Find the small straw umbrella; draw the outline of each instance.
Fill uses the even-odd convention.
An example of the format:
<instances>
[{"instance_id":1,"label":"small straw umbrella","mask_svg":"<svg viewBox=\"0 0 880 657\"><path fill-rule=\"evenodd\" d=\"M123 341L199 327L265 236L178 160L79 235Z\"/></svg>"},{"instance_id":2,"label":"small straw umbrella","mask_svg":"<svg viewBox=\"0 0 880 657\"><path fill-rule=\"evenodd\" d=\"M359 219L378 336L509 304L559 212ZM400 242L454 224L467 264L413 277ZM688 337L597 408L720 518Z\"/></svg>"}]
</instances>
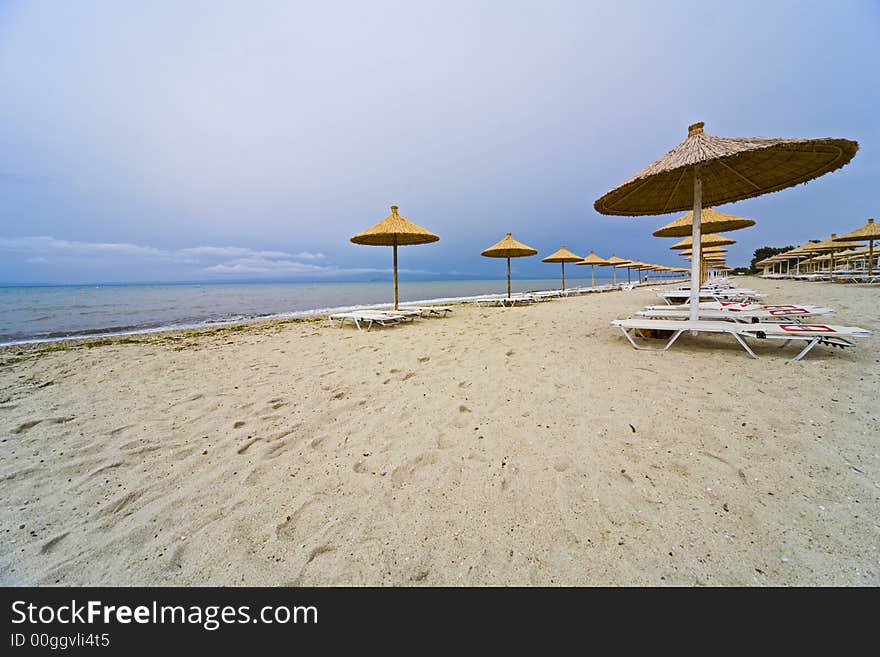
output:
<instances>
[{"instance_id":1,"label":"small straw umbrella","mask_svg":"<svg viewBox=\"0 0 880 657\"><path fill-rule=\"evenodd\" d=\"M706 235L702 235L700 242L701 247L721 246L735 244L736 240L717 234L710 234ZM669 247L671 250L686 249L691 248L693 243L692 238L689 236Z\"/></svg>"},{"instance_id":2,"label":"small straw umbrella","mask_svg":"<svg viewBox=\"0 0 880 657\"><path fill-rule=\"evenodd\" d=\"M829 257L830 262L829 267L829 276L833 275L835 254L835 251L845 248L843 244L839 241L837 241L837 233L832 233L830 237L812 245L812 249L819 252L826 253ZM862 244L856 244L856 246L865 246Z\"/></svg>"},{"instance_id":3,"label":"small straw umbrella","mask_svg":"<svg viewBox=\"0 0 880 657\"><path fill-rule=\"evenodd\" d=\"M393 246L393 273L394 295L394 309L398 311L398 246L422 244L439 241L438 236L398 215L398 205L390 205L391 214L370 228L350 238L351 242L362 245Z\"/></svg>"},{"instance_id":4,"label":"small straw umbrella","mask_svg":"<svg viewBox=\"0 0 880 657\"><path fill-rule=\"evenodd\" d=\"M561 263L562 273L562 291L565 291L565 273L564 266L566 262L579 262L582 258L570 251L563 245L558 251L543 259L542 262L557 263Z\"/></svg>"},{"instance_id":5,"label":"small straw umbrella","mask_svg":"<svg viewBox=\"0 0 880 657\"><path fill-rule=\"evenodd\" d=\"M866 225L849 233L833 238L838 242L855 242L868 240L868 272L869 276L873 275L874 245L874 240L880 240L880 225L876 224L873 218L869 218Z\"/></svg>"},{"instance_id":6,"label":"small straw umbrella","mask_svg":"<svg viewBox=\"0 0 880 657\"><path fill-rule=\"evenodd\" d=\"M647 267L648 267L648 264L640 261L634 261L629 265L627 266L628 270L630 267L636 269L639 282L641 282L641 271Z\"/></svg>"},{"instance_id":7,"label":"small straw umbrella","mask_svg":"<svg viewBox=\"0 0 880 657\"><path fill-rule=\"evenodd\" d=\"M698 321L699 294L701 215L704 206L713 207L781 190L813 179L842 167L854 157L858 149L858 142L842 139L801 139L721 138L703 133L704 124L700 122L689 126L687 138L662 157L594 202L595 209L602 214L633 216L653 215L692 209L692 233L695 255L692 264L692 279L689 317L691 321Z\"/></svg>"},{"instance_id":8,"label":"small straw umbrella","mask_svg":"<svg viewBox=\"0 0 880 657\"><path fill-rule=\"evenodd\" d=\"M754 226L756 222L754 220L729 214L708 207L701 210L701 234L711 234L738 230ZM654 237L690 237L692 232L693 212L689 212L653 232Z\"/></svg>"},{"instance_id":9,"label":"small straw umbrella","mask_svg":"<svg viewBox=\"0 0 880 657\"><path fill-rule=\"evenodd\" d=\"M616 269L632 262L630 261L613 255L606 261L612 265L613 283L615 287L617 286L616 279Z\"/></svg>"},{"instance_id":10,"label":"small straw umbrella","mask_svg":"<svg viewBox=\"0 0 880 657\"><path fill-rule=\"evenodd\" d=\"M597 256L592 249L589 254L579 262L577 264L578 266L583 265L591 265L591 287L595 289L595 265L610 265L609 261Z\"/></svg>"},{"instance_id":11,"label":"small straw umbrella","mask_svg":"<svg viewBox=\"0 0 880 657\"><path fill-rule=\"evenodd\" d=\"M482 257L507 258L507 297L510 298L511 292L510 258L517 257L525 257L537 255L537 250L519 242L512 238L512 233L508 232L504 238L494 245L481 252Z\"/></svg>"}]
</instances>

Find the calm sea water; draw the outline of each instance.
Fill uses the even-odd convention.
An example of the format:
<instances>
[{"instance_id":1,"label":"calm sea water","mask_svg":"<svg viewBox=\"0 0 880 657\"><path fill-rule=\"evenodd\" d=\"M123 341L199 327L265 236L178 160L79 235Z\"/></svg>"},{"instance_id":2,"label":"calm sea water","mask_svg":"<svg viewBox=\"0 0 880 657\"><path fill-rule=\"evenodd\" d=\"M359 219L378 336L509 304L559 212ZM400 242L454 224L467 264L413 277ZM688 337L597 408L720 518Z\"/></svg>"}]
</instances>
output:
<instances>
[{"instance_id":1,"label":"calm sea water","mask_svg":"<svg viewBox=\"0 0 880 657\"><path fill-rule=\"evenodd\" d=\"M353 283L237 283L73 286L43 287L0 287L0 344L92 336L99 336L228 323L259 318L285 318L315 315L331 311L389 304L392 299L392 283L384 281ZM403 281L400 285L400 302L447 302L506 291L506 280L457 280L453 281ZM559 289L559 279L534 279L512 281L513 291ZM569 286L589 285L589 279L578 278L569 280ZM597 285L607 283L611 279L597 278Z\"/></svg>"}]
</instances>

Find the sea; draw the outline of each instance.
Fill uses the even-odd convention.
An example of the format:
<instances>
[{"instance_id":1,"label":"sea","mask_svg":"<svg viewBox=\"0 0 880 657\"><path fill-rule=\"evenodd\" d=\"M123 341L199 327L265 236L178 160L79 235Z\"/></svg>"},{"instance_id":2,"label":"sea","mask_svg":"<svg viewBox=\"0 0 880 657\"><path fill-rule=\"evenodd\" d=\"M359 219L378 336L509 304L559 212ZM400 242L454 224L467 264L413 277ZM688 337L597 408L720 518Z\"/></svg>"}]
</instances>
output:
<instances>
[{"instance_id":1,"label":"sea","mask_svg":"<svg viewBox=\"0 0 880 657\"><path fill-rule=\"evenodd\" d=\"M388 307L393 299L392 283L388 281L368 282L325 282L311 283L289 282L121 284L0 287L0 345L90 337L101 337L237 323L246 321L308 317L355 309ZM433 280L429 281L401 281L399 289L400 303L447 303L470 300L480 296L506 292L506 280ZM560 289L559 278L512 280L513 292ZM591 284L589 279L573 278L567 281L568 287ZM611 281L597 276L597 286Z\"/></svg>"}]
</instances>

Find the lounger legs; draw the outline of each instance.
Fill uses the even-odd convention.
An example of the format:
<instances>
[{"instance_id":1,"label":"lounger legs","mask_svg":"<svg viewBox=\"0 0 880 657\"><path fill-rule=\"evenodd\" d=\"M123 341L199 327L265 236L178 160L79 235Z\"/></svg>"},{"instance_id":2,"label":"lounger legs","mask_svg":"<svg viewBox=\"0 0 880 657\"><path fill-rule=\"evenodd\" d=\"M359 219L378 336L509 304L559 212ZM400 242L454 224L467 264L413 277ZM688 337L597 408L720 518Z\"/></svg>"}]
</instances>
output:
<instances>
[{"instance_id":1,"label":"lounger legs","mask_svg":"<svg viewBox=\"0 0 880 657\"><path fill-rule=\"evenodd\" d=\"M665 351L669 349L684 331L680 330L675 332L663 348L657 348L645 346L641 346L637 344L630 333L630 330L622 329L623 333L635 349L640 350L661 351Z\"/></svg>"},{"instance_id":2,"label":"lounger legs","mask_svg":"<svg viewBox=\"0 0 880 657\"><path fill-rule=\"evenodd\" d=\"M631 333L637 329L622 329L624 334L634 348L638 350L663 351L667 351L687 329L675 331L668 341L665 346L661 348L657 348L640 345L634 340ZM733 336L752 359L758 359L758 357L738 333L732 332Z\"/></svg>"},{"instance_id":3,"label":"lounger legs","mask_svg":"<svg viewBox=\"0 0 880 657\"><path fill-rule=\"evenodd\" d=\"M802 351L796 356L791 360L795 361L799 361L820 342L821 338L817 337L808 342Z\"/></svg>"},{"instance_id":4,"label":"lounger legs","mask_svg":"<svg viewBox=\"0 0 880 657\"><path fill-rule=\"evenodd\" d=\"M758 359L758 357L752 350L739 334L733 332L733 335L740 344L745 350L752 359Z\"/></svg>"}]
</instances>

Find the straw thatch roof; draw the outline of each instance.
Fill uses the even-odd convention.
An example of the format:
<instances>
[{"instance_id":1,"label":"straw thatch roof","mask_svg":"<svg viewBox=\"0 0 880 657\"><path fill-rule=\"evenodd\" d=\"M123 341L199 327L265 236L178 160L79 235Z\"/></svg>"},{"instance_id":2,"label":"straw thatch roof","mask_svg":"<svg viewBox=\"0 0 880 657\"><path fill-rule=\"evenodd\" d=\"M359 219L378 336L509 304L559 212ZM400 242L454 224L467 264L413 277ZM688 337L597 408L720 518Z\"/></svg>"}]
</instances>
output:
<instances>
[{"instance_id":1,"label":"straw thatch roof","mask_svg":"<svg viewBox=\"0 0 880 657\"><path fill-rule=\"evenodd\" d=\"M818 252L813 249L814 245L820 242L817 240L809 240L809 241L800 246L796 247L796 248L786 252L789 256L797 256L808 255L811 253Z\"/></svg>"},{"instance_id":2,"label":"straw thatch roof","mask_svg":"<svg viewBox=\"0 0 880 657\"><path fill-rule=\"evenodd\" d=\"M835 237L834 240L838 242L846 242L866 240L880 240L880 224L876 224L873 218L869 218L867 224L860 228L840 236Z\"/></svg>"},{"instance_id":3,"label":"straw thatch roof","mask_svg":"<svg viewBox=\"0 0 880 657\"><path fill-rule=\"evenodd\" d=\"M581 265L607 265L611 264L609 261L597 256L592 249L589 254L579 262L576 264Z\"/></svg>"},{"instance_id":4,"label":"straw thatch roof","mask_svg":"<svg viewBox=\"0 0 880 657\"><path fill-rule=\"evenodd\" d=\"M558 251L546 257L541 261L545 262L554 263L577 262L583 259L570 251L563 245Z\"/></svg>"},{"instance_id":5,"label":"straw thatch roof","mask_svg":"<svg viewBox=\"0 0 880 657\"><path fill-rule=\"evenodd\" d=\"M732 215L708 207L701 209L701 233L707 234L712 233L727 232L747 228L756 224L754 220ZM655 231L653 235L657 237L683 237L692 235L693 210Z\"/></svg>"},{"instance_id":6,"label":"straw thatch roof","mask_svg":"<svg viewBox=\"0 0 880 657\"><path fill-rule=\"evenodd\" d=\"M616 256L617 255L613 255L606 260L616 267L621 267L631 263L632 261L621 258Z\"/></svg>"},{"instance_id":7,"label":"straw thatch roof","mask_svg":"<svg viewBox=\"0 0 880 657\"><path fill-rule=\"evenodd\" d=\"M440 240L438 236L398 215L398 206L391 205L391 214L372 227L350 238L351 242L364 245L393 246L421 244L434 242Z\"/></svg>"},{"instance_id":8,"label":"straw thatch roof","mask_svg":"<svg viewBox=\"0 0 880 657\"><path fill-rule=\"evenodd\" d=\"M710 207L758 196L803 183L844 166L853 158L858 149L858 142L837 138L809 139L724 138L703 133L704 124L700 122L689 126L687 139L627 181L600 197L593 205L602 214L634 216L662 214L693 209L694 166L699 164L702 183L702 205Z\"/></svg>"},{"instance_id":9,"label":"straw thatch roof","mask_svg":"<svg viewBox=\"0 0 880 657\"><path fill-rule=\"evenodd\" d=\"M537 250L519 242L512 238L512 234L508 232L503 240L481 252L482 256L499 258L532 256L537 254Z\"/></svg>"},{"instance_id":10,"label":"straw thatch roof","mask_svg":"<svg viewBox=\"0 0 880 657\"><path fill-rule=\"evenodd\" d=\"M729 251L719 246L714 246L712 247L708 247L701 249L701 253L707 255L709 254L726 253ZM684 256L687 255L692 255L692 249L688 248L680 251L680 255Z\"/></svg>"},{"instance_id":11,"label":"straw thatch roof","mask_svg":"<svg viewBox=\"0 0 880 657\"><path fill-rule=\"evenodd\" d=\"M817 243L813 243L811 246L814 252L818 252L831 251L845 248L847 246L838 241L836 233L832 233L830 237ZM861 244L856 244L853 246L865 246Z\"/></svg>"},{"instance_id":12,"label":"straw thatch roof","mask_svg":"<svg viewBox=\"0 0 880 657\"><path fill-rule=\"evenodd\" d=\"M717 234L710 234L708 235L701 235L700 243L701 247L707 247L735 244L737 241ZM693 244L693 238L689 235L669 248L673 250L691 248Z\"/></svg>"}]
</instances>

